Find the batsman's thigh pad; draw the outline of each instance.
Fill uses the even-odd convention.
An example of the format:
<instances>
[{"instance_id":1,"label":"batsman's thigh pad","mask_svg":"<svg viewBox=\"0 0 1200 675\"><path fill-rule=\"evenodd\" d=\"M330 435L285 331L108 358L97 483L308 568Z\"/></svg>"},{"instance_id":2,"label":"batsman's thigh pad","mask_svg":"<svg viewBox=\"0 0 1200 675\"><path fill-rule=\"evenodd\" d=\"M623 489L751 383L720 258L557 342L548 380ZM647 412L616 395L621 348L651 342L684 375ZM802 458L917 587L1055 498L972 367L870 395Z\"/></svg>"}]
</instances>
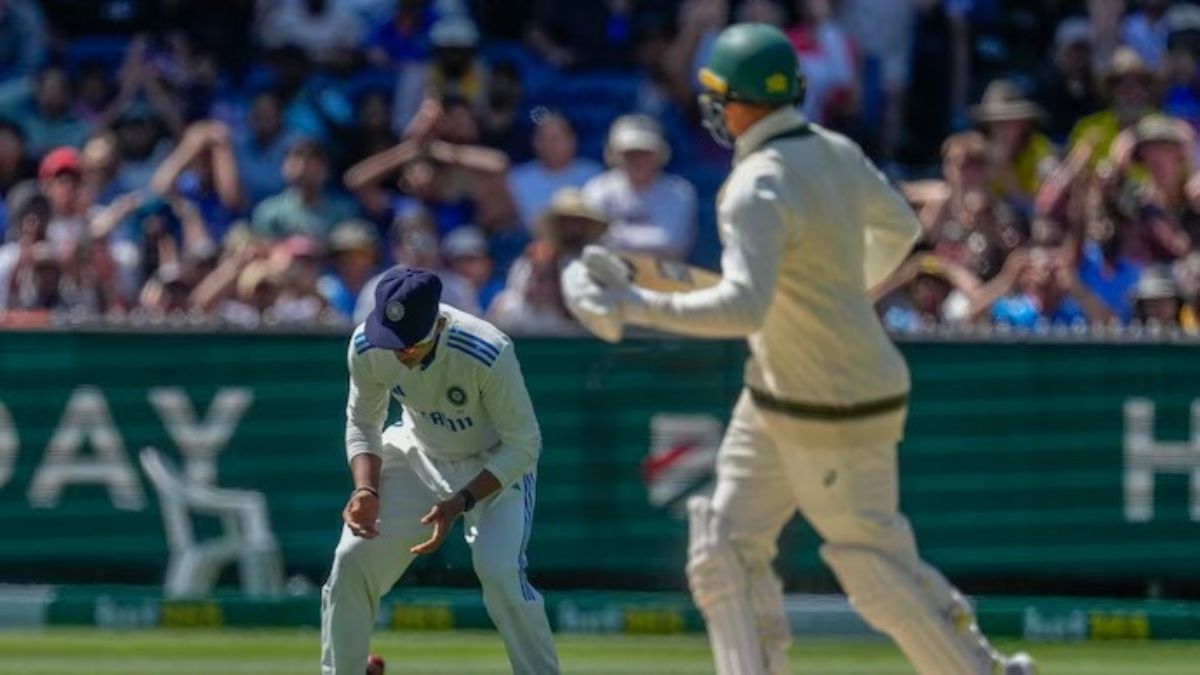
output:
<instances>
[{"instance_id":1,"label":"batsman's thigh pad","mask_svg":"<svg viewBox=\"0 0 1200 675\"><path fill-rule=\"evenodd\" d=\"M877 551L866 547L826 544L821 547L821 556L834 572L853 605L867 623L892 637L921 675L970 675L991 673L992 660L986 646L971 629L973 624L953 607L939 607L923 580L906 566L898 565Z\"/></svg>"}]
</instances>

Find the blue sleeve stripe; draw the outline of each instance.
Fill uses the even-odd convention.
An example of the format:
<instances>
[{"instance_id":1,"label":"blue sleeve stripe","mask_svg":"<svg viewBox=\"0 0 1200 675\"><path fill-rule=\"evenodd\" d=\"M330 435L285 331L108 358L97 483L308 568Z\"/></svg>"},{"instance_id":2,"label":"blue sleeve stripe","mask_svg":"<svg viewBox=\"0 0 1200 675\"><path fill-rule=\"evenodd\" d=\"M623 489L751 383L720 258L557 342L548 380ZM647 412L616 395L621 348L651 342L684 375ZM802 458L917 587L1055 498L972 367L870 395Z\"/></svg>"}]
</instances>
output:
<instances>
[{"instance_id":1,"label":"blue sleeve stripe","mask_svg":"<svg viewBox=\"0 0 1200 675\"><path fill-rule=\"evenodd\" d=\"M487 367L491 367L493 360L471 346L459 342L452 338L447 339L447 346L462 352L481 362Z\"/></svg>"},{"instance_id":2,"label":"blue sleeve stripe","mask_svg":"<svg viewBox=\"0 0 1200 675\"><path fill-rule=\"evenodd\" d=\"M450 330L451 335L469 343L476 345L480 350L494 358L499 355L500 349L492 344L474 335L462 331L456 328Z\"/></svg>"},{"instance_id":3,"label":"blue sleeve stripe","mask_svg":"<svg viewBox=\"0 0 1200 675\"><path fill-rule=\"evenodd\" d=\"M353 341L356 353L361 354L371 348L371 346L365 335L361 333L354 337Z\"/></svg>"}]
</instances>

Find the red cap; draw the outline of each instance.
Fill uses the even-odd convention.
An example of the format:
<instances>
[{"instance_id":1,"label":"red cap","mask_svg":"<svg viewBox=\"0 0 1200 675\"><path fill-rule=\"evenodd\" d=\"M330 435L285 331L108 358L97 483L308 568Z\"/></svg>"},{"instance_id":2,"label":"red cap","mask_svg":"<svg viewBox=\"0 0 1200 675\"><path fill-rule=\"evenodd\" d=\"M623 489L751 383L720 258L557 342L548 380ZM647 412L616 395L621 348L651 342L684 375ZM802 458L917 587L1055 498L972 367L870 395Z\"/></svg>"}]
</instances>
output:
<instances>
[{"instance_id":1,"label":"red cap","mask_svg":"<svg viewBox=\"0 0 1200 675\"><path fill-rule=\"evenodd\" d=\"M53 149L44 156L39 166L38 177L43 180L53 178L65 172L80 174L81 170L79 153L75 148L64 146Z\"/></svg>"}]
</instances>

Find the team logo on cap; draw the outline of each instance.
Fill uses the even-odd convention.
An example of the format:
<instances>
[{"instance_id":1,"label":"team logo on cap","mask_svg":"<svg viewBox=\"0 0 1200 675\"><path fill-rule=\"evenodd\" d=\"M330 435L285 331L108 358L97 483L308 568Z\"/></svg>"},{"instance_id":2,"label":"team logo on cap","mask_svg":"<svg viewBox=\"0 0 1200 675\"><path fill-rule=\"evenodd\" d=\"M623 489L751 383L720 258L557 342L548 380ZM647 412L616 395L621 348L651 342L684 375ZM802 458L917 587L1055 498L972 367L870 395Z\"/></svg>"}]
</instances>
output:
<instances>
[{"instance_id":1,"label":"team logo on cap","mask_svg":"<svg viewBox=\"0 0 1200 675\"><path fill-rule=\"evenodd\" d=\"M461 387L455 386L451 386L447 391L447 399L453 404L457 406L461 406L465 404L467 400L467 396L465 392Z\"/></svg>"},{"instance_id":2,"label":"team logo on cap","mask_svg":"<svg viewBox=\"0 0 1200 675\"><path fill-rule=\"evenodd\" d=\"M393 323L401 320L405 315L406 311L403 303L398 300L392 300L387 303L384 310L386 318Z\"/></svg>"}]
</instances>

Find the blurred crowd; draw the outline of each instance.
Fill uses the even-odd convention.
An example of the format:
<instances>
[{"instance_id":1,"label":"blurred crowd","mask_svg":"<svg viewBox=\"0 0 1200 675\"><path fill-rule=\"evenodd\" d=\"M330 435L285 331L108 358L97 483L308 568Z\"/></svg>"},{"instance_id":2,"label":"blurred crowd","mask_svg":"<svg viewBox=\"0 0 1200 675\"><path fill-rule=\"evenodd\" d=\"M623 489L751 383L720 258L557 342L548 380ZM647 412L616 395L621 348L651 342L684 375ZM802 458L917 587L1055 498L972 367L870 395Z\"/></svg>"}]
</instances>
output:
<instances>
[{"instance_id":1,"label":"blurred crowd","mask_svg":"<svg viewBox=\"0 0 1200 675\"><path fill-rule=\"evenodd\" d=\"M516 332L569 333L577 330L562 303L557 273L587 243L711 265L716 259L713 199L730 161L697 124L695 73L720 29L732 21L764 21L783 28L796 47L808 84L805 115L862 143L911 201L926 230L917 252L877 293L881 316L892 331L918 331L942 324L986 323L1015 327L1142 322L1200 330L1200 180L1195 169L1200 111L1200 6L1164 0L365 0L225 0L220 3L85 0L70 3L0 0L0 325L41 325L61 319L132 318L216 321L242 326L359 322L372 307L375 277L393 264L434 268L444 277L445 301Z\"/></svg>"}]
</instances>

